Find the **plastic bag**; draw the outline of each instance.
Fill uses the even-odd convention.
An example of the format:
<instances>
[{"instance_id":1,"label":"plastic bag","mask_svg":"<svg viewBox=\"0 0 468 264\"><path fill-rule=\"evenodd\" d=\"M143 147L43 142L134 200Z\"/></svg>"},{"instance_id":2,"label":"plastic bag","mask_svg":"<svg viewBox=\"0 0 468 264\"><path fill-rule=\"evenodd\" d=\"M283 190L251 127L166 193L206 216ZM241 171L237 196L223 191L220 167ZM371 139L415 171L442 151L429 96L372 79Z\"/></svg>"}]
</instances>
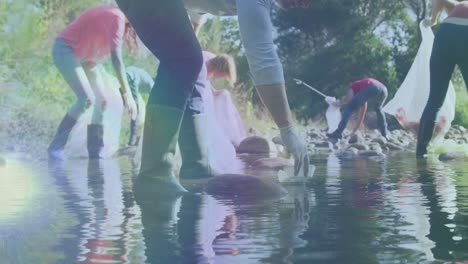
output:
<instances>
[{"instance_id":1,"label":"plastic bag","mask_svg":"<svg viewBox=\"0 0 468 264\"><path fill-rule=\"evenodd\" d=\"M339 123L341 120L341 115L340 108L331 104L330 104L327 110L325 115L328 126L328 133L333 133L338 127Z\"/></svg>"},{"instance_id":2,"label":"plastic bag","mask_svg":"<svg viewBox=\"0 0 468 264\"><path fill-rule=\"evenodd\" d=\"M418 128L420 120L428 99L430 88L430 58L434 39L434 35L430 27L425 27L421 22L420 27L422 39L418 52L412 65L405 79L393 98L385 106L383 110L387 113L392 115L396 118L403 128L416 132ZM456 95L452 83L450 82L446 98L438 114L436 121L435 131L434 136L441 139L450 128L455 114L455 105Z\"/></svg>"},{"instance_id":3,"label":"plastic bag","mask_svg":"<svg viewBox=\"0 0 468 264\"><path fill-rule=\"evenodd\" d=\"M103 114L104 142L104 147L101 153L103 157L109 157L116 153L119 148L119 144L121 124L123 109L123 104L121 96L119 92L120 85L117 78L108 73L101 65L97 65L93 70L100 74L105 86L102 90L106 103L106 108ZM88 109L77 121L77 123L71 132L67 146L67 153L69 157L88 157L87 148L87 127L90 122L92 114L92 109Z\"/></svg>"}]
</instances>

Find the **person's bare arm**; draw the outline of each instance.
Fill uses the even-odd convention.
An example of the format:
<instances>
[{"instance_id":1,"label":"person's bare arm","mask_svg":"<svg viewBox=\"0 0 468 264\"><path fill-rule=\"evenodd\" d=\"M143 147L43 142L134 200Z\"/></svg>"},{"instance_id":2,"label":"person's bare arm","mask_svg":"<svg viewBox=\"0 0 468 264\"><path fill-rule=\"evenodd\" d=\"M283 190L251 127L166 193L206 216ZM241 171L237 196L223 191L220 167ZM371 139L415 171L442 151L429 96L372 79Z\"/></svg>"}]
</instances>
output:
<instances>
[{"instance_id":1,"label":"person's bare arm","mask_svg":"<svg viewBox=\"0 0 468 264\"><path fill-rule=\"evenodd\" d=\"M111 59L113 67L120 85L120 89L119 90L121 94L124 105L128 108L130 116L132 117L136 116L136 105L131 95L131 93L127 78L125 72L125 68L122 57L121 49L115 49L111 51Z\"/></svg>"},{"instance_id":2,"label":"person's bare arm","mask_svg":"<svg viewBox=\"0 0 468 264\"><path fill-rule=\"evenodd\" d=\"M355 127L352 132L353 134L360 128L363 123L364 118L367 110L367 102L366 102L360 107L360 111L358 121Z\"/></svg>"},{"instance_id":3,"label":"person's bare arm","mask_svg":"<svg viewBox=\"0 0 468 264\"><path fill-rule=\"evenodd\" d=\"M340 100L336 102L335 106L339 107L343 107L345 105L353 98L354 94L355 93L351 90L353 89L347 89L346 92L345 96L343 96Z\"/></svg>"}]
</instances>

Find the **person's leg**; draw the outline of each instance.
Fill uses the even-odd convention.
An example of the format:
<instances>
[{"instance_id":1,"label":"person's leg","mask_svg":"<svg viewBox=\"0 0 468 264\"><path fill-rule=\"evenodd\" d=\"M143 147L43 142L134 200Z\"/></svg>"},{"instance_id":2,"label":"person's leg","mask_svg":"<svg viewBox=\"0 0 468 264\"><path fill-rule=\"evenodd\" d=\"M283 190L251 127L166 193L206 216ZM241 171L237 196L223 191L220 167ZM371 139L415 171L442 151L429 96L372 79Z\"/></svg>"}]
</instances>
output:
<instances>
[{"instance_id":1,"label":"person's leg","mask_svg":"<svg viewBox=\"0 0 468 264\"><path fill-rule=\"evenodd\" d=\"M65 159L63 150L69 135L77 120L94 102L94 96L86 74L79 60L75 58L72 48L62 39L56 39L53 49L53 59L56 66L68 84L76 95L77 99L62 120L53 139L48 148L49 157L53 159Z\"/></svg>"},{"instance_id":2,"label":"person's leg","mask_svg":"<svg viewBox=\"0 0 468 264\"><path fill-rule=\"evenodd\" d=\"M148 1L140 0L118 0L118 4L129 20L140 38L149 50L159 59L160 63L156 79L148 101L144 129L142 159L139 178L136 184L144 185L153 182L158 186L161 194L175 194L186 191L179 183L173 173L175 153L183 114L189 97L193 90L195 82L200 72L203 61L201 49L190 22L182 0L173 0L169 1L163 0Z\"/></svg>"},{"instance_id":3,"label":"person's leg","mask_svg":"<svg viewBox=\"0 0 468 264\"><path fill-rule=\"evenodd\" d=\"M433 132L437 115L445 99L449 84L455 65L449 44L454 36L450 35L451 29L445 24L441 24L435 37L430 62L430 91L428 100L420 120L420 123L418 131L418 138L417 142L416 155L420 157L424 156L427 152L427 147L432 137Z\"/></svg>"},{"instance_id":4,"label":"person's leg","mask_svg":"<svg viewBox=\"0 0 468 264\"><path fill-rule=\"evenodd\" d=\"M374 110L375 110L377 119L378 128L383 137L387 137L388 133L387 123L385 115L383 111L383 109L388 93L387 88L384 86L376 86L375 96L372 101L374 102L371 105Z\"/></svg>"},{"instance_id":5,"label":"person's leg","mask_svg":"<svg viewBox=\"0 0 468 264\"><path fill-rule=\"evenodd\" d=\"M367 102L369 98L373 93L372 89L368 89L371 87L368 87L355 95L343 108L342 115L342 117L339 124L337 128L334 132L326 135L330 138L332 138L337 139L342 137L342 134L346 127L349 120L351 116L355 111L359 109L360 106Z\"/></svg>"},{"instance_id":6,"label":"person's leg","mask_svg":"<svg viewBox=\"0 0 468 264\"><path fill-rule=\"evenodd\" d=\"M87 145L88 155L90 159L97 159L102 158L102 151L104 147L104 135L103 118L106 105L106 101L104 89L111 89L111 87L106 87L103 81L103 77L101 71L105 70L101 66L97 66L90 68L86 65L83 66L90 82L93 92L95 96L95 102L92 107L93 107L93 111L91 121L87 128Z\"/></svg>"}]
</instances>

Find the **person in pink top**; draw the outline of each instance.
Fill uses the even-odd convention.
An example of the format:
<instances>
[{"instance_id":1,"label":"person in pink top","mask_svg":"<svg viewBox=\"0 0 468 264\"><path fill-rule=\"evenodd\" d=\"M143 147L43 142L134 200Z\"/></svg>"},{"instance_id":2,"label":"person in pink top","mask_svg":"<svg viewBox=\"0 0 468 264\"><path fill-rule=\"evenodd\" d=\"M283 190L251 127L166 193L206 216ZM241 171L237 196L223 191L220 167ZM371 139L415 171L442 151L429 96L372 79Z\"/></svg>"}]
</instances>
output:
<instances>
[{"instance_id":1,"label":"person in pink top","mask_svg":"<svg viewBox=\"0 0 468 264\"><path fill-rule=\"evenodd\" d=\"M435 24L441 11L444 9L448 16L439 26L435 35L430 61L430 91L428 100L420 120L416 153L417 157L422 157L427 154L427 147L432 137L436 123L437 114L442 106L445 99L452 74L457 64L464 78L465 86L468 82L468 54L467 50L468 36L468 1L440 0L434 0L433 3L432 17L424 21L425 26L431 26Z\"/></svg>"},{"instance_id":2,"label":"person in pink top","mask_svg":"<svg viewBox=\"0 0 468 264\"><path fill-rule=\"evenodd\" d=\"M382 109L388 94L387 89L382 83L375 79L371 78L363 78L365 79L358 80L350 84L346 90L346 95L340 100L334 103L337 107L343 107L343 115L338 127L333 133L327 134L328 137L336 139L341 138L344 130L353 112L360 108L358 123L352 132L355 133L362 123L369 104L372 109L376 112L379 130L384 137L387 137L388 132L386 119Z\"/></svg>"},{"instance_id":3,"label":"person in pink top","mask_svg":"<svg viewBox=\"0 0 468 264\"><path fill-rule=\"evenodd\" d=\"M80 116L86 111L93 109L92 118L87 130L87 147L89 158L101 158L101 152L103 148L103 113L106 107L106 102L102 92L105 87L100 73L95 66L111 59L116 75L120 84L120 91L124 104L133 117L136 113L136 105L130 91L125 72L125 68L122 58L122 46L124 41L131 53L138 49L139 43L135 32L123 13L117 6L105 5L91 8L84 12L57 35L52 52L54 63L77 97L76 101L70 108L61 122L53 139L48 148L49 159L65 159L63 151L71 131Z\"/></svg>"}]
</instances>

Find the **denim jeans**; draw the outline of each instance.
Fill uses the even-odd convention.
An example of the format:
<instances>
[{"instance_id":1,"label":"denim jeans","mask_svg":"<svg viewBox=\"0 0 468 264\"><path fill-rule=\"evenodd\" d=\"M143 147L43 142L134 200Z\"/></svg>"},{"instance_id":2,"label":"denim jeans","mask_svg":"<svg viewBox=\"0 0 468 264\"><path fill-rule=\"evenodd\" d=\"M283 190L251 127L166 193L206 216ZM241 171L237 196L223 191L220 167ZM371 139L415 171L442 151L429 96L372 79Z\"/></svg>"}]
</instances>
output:
<instances>
[{"instance_id":1,"label":"denim jeans","mask_svg":"<svg viewBox=\"0 0 468 264\"><path fill-rule=\"evenodd\" d=\"M370 85L358 93L351 99L349 103L344 106L342 118L335 133L339 133L341 135L345 128L353 112L359 109L360 106L367 102L368 106L368 109L374 110L376 112L379 131L385 136L387 135L387 124L385 116L382 109L385 101L387 97L387 90L385 86L381 85Z\"/></svg>"},{"instance_id":2,"label":"denim jeans","mask_svg":"<svg viewBox=\"0 0 468 264\"><path fill-rule=\"evenodd\" d=\"M117 0L118 5L125 14L140 38L145 45L159 60L159 67L153 88L148 99L148 105L154 104L166 106L182 110L186 107L188 100L192 95L196 82L203 64L202 51L194 32L186 10L182 0Z\"/></svg>"},{"instance_id":3,"label":"denim jeans","mask_svg":"<svg viewBox=\"0 0 468 264\"><path fill-rule=\"evenodd\" d=\"M52 52L54 63L68 84L76 95L77 99L67 112L73 118L77 119L88 109L93 109L91 124L102 124L105 99L103 95L103 90L105 87L99 68L100 66L89 67L86 63L75 57L72 47L64 40L58 37L55 41Z\"/></svg>"}]
</instances>

